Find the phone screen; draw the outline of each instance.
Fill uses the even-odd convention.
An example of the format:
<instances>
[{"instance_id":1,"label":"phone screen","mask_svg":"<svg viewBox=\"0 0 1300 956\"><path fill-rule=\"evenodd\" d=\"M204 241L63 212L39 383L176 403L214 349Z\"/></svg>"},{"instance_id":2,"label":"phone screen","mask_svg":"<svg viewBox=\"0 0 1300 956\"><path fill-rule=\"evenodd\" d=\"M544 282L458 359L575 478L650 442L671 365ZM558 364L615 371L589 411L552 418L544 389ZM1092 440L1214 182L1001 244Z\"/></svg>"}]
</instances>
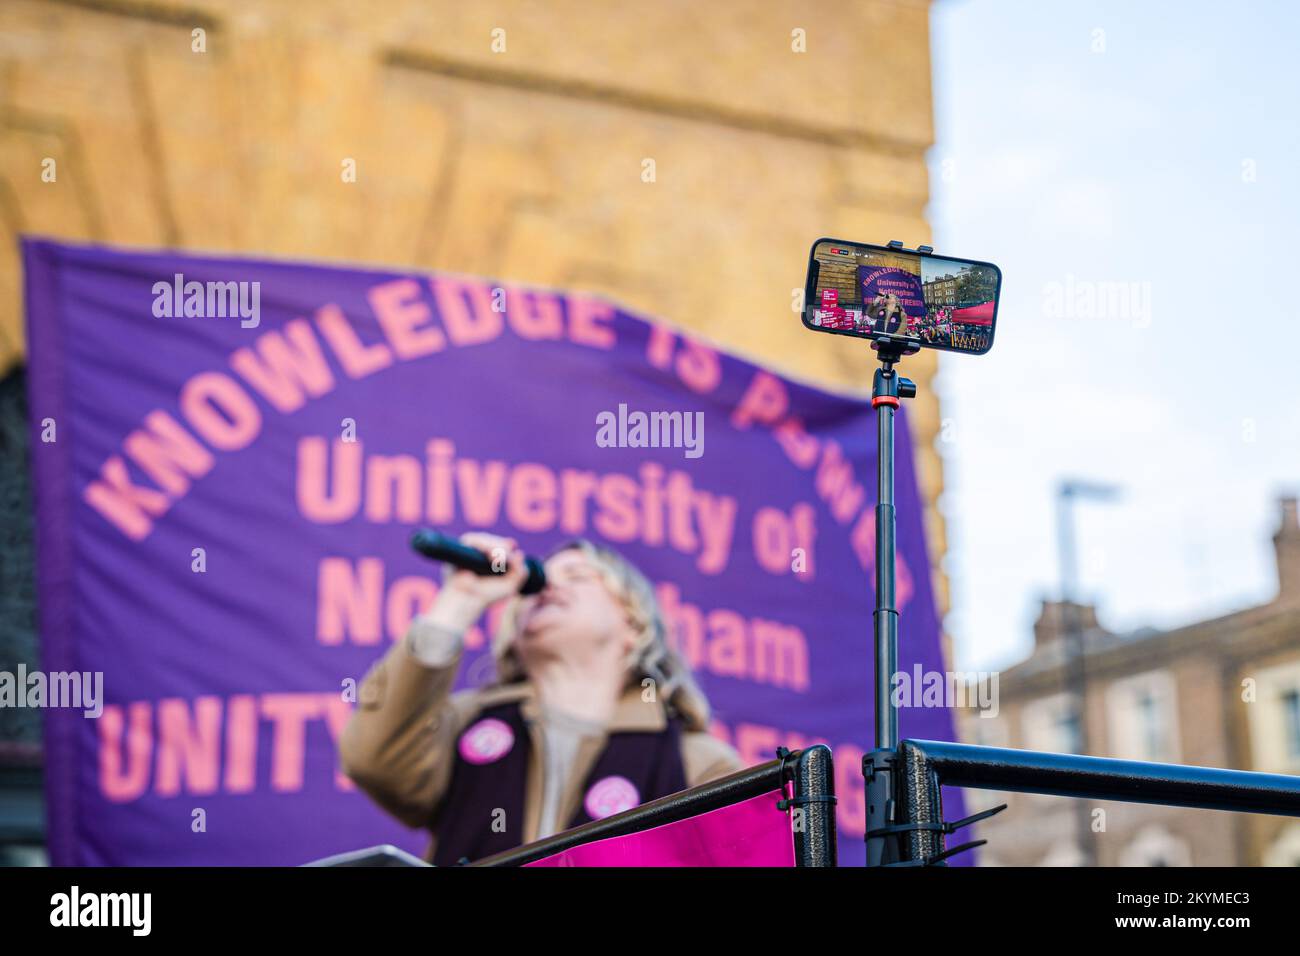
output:
<instances>
[{"instance_id":1,"label":"phone screen","mask_svg":"<svg viewBox=\"0 0 1300 956\"><path fill-rule=\"evenodd\" d=\"M813 329L868 338L886 335L918 346L981 354L988 351L992 345L1002 273L994 264L821 238L811 247L803 323Z\"/></svg>"}]
</instances>

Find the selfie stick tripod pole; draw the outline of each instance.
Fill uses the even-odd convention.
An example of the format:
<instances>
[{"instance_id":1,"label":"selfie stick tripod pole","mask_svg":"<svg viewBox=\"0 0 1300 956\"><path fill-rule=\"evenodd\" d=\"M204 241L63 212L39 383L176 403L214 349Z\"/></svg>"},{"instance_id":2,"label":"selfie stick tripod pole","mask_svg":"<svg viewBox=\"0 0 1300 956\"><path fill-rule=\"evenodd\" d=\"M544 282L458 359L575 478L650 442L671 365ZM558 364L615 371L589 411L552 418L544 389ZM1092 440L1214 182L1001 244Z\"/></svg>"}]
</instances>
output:
<instances>
[{"instance_id":1,"label":"selfie stick tripod pole","mask_svg":"<svg viewBox=\"0 0 1300 956\"><path fill-rule=\"evenodd\" d=\"M872 405L877 414L878 438L878 462L876 520L874 638L875 701L874 724L874 749L863 757L867 809L866 824L867 866L875 866L900 862L896 832L889 832L896 824L897 795L894 768L899 739L897 710L892 697L892 675L897 671L898 613L895 603L896 519L894 500L894 419L901 399L915 397L916 384L900 375L894 365L904 356L918 351L918 347L880 336L873 344L882 366L873 373Z\"/></svg>"}]
</instances>

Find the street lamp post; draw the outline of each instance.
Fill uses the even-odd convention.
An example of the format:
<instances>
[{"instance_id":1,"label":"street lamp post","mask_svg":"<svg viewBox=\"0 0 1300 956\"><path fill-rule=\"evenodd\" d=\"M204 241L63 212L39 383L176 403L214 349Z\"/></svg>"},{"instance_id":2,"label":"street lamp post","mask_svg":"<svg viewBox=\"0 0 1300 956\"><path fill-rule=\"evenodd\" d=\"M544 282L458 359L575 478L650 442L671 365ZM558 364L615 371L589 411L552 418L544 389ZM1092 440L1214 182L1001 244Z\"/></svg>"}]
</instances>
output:
<instances>
[{"instance_id":1,"label":"street lamp post","mask_svg":"<svg viewBox=\"0 0 1300 956\"><path fill-rule=\"evenodd\" d=\"M1057 497L1058 552L1059 556L1062 623L1066 649L1065 680L1074 710L1075 747L1078 754L1090 754L1090 748L1086 708L1086 659L1082 624L1078 615L1078 578L1073 506L1077 498L1108 502L1119 496L1118 486L1067 480L1060 485ZM1091 838L1091 821L1088 806L1082 801L1077 801L1076 825L1078 846L1085 866L1096 866L1097 859L1094 842Z\"/></svg>"}]
</instances>

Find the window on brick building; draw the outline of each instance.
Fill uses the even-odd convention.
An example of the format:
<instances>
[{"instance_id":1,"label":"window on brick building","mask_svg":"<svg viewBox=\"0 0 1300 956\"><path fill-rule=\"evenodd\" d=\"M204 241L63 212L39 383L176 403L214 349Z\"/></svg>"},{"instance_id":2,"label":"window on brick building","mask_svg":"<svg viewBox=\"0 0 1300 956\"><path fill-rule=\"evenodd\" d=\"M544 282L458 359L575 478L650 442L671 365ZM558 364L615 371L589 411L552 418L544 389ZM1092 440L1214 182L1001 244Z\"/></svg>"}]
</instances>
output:
<instances>
[{"instance_id":1,"label":"window on brick building","mask_svg":"<svg viewBox=\"0 0 1300 956\"><path fill-rule=\"evenodd\" d=\"M1255 683L1256 697L1244 707L1250 734L1251 769L1267 772L1300 773L1300 660L1291 659L1266 668L1249 667L1243 671Z\"/></svg>"},{"instance_id":2,"label":"window on brick building","mask_svg":"<svg viewBox=\"0 0 1300 956\"><path fill-rule=\"evenodd\" d=\"M1295 759L1300 759L1300 688L1292 688L1282 694L1283 704L1283 712L1284 730L1288 757Z\"/></svg>"},{"instance_id":3,"label":"window on brick building","mask_svg":"<svg viewBox=\"0 0 1300 956\"><path fill-rule=\"evenodd\" d=\"M1172 673L1165 671L1151 671L1113 682L1106 690L1106 710L1110 755L1126 759L1161 762L1178 762L1180 758L1178 741L1176 685Z\"/></svg>"}]
</instances>

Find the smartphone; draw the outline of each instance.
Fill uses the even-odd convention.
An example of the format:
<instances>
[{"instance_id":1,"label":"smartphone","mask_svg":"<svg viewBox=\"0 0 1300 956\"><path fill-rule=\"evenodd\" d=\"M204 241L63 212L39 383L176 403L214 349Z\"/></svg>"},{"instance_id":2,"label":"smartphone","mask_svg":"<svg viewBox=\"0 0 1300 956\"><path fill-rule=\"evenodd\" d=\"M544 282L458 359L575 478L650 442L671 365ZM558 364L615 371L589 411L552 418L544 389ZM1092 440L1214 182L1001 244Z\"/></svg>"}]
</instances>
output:
<instances>
[{"instance_id":1,"label":"smartphone","mask_svg":"<svg viewBox=\"0 0 1300 956\"><path fill-rule=\"evenodd\" d=\"M976 354L988 353L993 343L1002 271L991 263L934 255L924 247L919 251L823 238L811 247L804 299L803 322L809 329L875 340L885 337L916 346Z\"/></svg>"}]
</instances>

